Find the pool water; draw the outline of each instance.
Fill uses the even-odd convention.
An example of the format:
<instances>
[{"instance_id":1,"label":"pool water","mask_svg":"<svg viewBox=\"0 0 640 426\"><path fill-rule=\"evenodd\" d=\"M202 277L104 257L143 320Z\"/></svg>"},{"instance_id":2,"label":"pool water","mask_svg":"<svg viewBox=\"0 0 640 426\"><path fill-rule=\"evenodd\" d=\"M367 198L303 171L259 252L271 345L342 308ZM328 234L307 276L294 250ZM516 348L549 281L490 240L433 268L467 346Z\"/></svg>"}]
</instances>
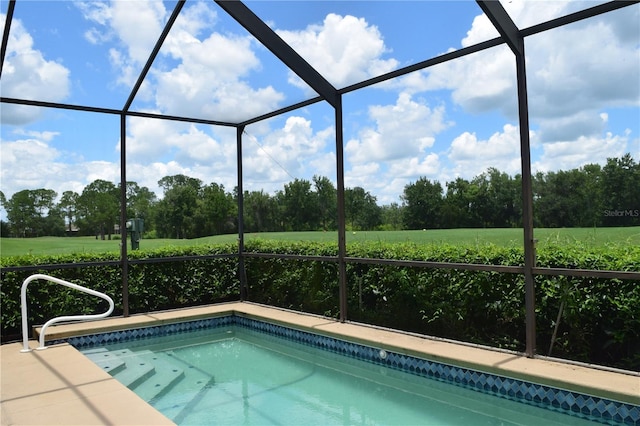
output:
<instances>
[{"instance_id":1,"label":"pool water","mask_svg":"<svg viewBox=\"0 0 640 426\"><path fill-rule=\"evenodd\" d=\"M456 425L569 425L592 424L586 420L542 408L500 398L472 390L297 343L275 336L236 326L220 328L83 349L85 354L178 425L222 424L227 425Z\"/></svg>"}]
</instances>

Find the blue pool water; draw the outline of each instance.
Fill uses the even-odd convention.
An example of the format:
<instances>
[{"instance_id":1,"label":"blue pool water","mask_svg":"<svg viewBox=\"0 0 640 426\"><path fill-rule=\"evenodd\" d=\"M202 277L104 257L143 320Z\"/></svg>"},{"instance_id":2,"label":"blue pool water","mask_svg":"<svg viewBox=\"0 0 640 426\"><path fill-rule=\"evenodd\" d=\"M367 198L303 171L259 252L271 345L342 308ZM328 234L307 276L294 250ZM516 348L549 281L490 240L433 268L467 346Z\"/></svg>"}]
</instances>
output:
<instances>
[{"instance_id":1,"label":"blue pool water","mask_svg":"<svg viewBox=\"0 0 640 426\"><path fill-rule=\"evenodd\" d=\"M523 403L470 389L468 385L453 384L420 375L387 361L398 354L380 353L378 349L346 344L348 355L331 347L343 344L334 339L317 336L319 344L315 347L287 337L250 328L229 321L222 326L186 332L137 333L132 341L108 344L89 344L85 341L75 343L86 355L179 425L223 424L230 425L327 425L331 424L400 425L572 425L589 424L597 418L580 414L582 418L530 404ZM362 350L372 352L376 363L353 354ZM149 338L139 338L148 334L157 336ZM331 350L318 349L326 345Z\"/></svg>"}]
</instances>

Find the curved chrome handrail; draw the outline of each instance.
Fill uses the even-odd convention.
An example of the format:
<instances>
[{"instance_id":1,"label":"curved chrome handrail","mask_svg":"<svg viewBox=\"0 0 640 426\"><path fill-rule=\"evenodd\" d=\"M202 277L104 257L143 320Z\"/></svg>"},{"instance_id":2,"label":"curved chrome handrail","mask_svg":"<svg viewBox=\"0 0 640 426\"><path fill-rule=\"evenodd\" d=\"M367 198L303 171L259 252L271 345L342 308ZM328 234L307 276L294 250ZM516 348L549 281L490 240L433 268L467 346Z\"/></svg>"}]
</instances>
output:
<instances>
[{"instance_id":1,"label":"curved chrome handrail","mask_svg":"<svg viewBox=\"0 0 640 426\"><path fill-rule=\"evenodd\" d=\"M44 343L45 331L47 327L55 323L63 321L70 321L83 320L90 321L105 318L113 312L114 308L114 302L108 295L61 279L42 274L35 274L24 280L21 289L21 309L22 321L23 349L19 352L30 352L31 350L28 345L28 322L26 296L27 287L30 282L38 279L42 279L72 288L101 298L107 301L110 307L107 312L101 314L85 315L63 316L54 318L48 321L43 325L40 333L39 346L36 350L42 350L46 349Z\"/></svg>"}]
</instances>

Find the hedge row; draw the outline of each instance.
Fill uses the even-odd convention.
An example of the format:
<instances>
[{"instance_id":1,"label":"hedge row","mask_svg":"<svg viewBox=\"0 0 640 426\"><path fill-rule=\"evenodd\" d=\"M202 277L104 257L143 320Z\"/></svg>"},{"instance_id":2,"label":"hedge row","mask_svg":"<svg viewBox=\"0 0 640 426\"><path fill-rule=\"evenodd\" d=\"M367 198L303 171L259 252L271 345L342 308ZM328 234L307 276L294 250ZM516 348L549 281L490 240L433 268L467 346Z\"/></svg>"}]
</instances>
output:
<instances>
[{"instance_id":1,"label":"hedge row","mask_svg":"<svg viewBox=\"0 0 640 426\"><path fill-rule=\"evenodd\" d=\"M347 263L348 319L355 321L520 351L525 347L524 281L522 275L445 269L434 269ZM540 355L548 353L559 313L561 313L552 352L553 356L640 371L640 285L639 281L538 276L536 281L537 348ZM224 258L129 265L130 313L144 312L239 299L236 258ZM337 263L288 259L248 258L245 262L249 287L247 300L334 317L339 315ZM388 244L378 242L350 245L348 256L355 257L505 265L523 265L522 249L491 246L468 247L443 245ZM576 245L546 246L538 250L537 265L542 266L611 270L640 270L640 248L627 246L587 247ZM29 287L30 323L41 323L48 318L61 314L88 313L104 310L106 303L62 287L34 284ZM121 272L117 266L57 270L53 275L111 294L117 302L117 314L121 313ZM19 288L22 280L32 273L2 273L2 338L20 333ZM280 242L256 240L248 243L245 250L252 252L323 256L337 256L337 244ZM131 257L152 257L236 253L235 245L204 246L135 253ZM3 259L4 266L109 260L109 255L83 255L66 257L32 257Z\"/></svg>"},{"instance_id":2,"label":"hedge row","mask_svg":"<svg viewBox=\"0 0 640 426\"><path fill-rule=\"evenodd\" d=\"M177 261L170 262L130 264L128 275L129 310L131 314L186 307L238 299L239 283L237 276L238 263L236 257L201 260ZM43 273L108 294L115 302L114 315L122 315L122 273L120 265L110 266L94 266L74 268L12 272L2 271L2 280L0 284L0 298L2 341L21 339L20 290L23 280L35 273ZM42 324L47 320L60 315L91 314L107 311L108 307L107 301L60 285L48 284L43 281L35 281L29 284L27 293L29 324ZM2 259L2 266L23 266L118 261L118 254L79 254L59 256L25 256ZM131 260L165 257L209 255L237 253L237 245L223 245L170 248L151 251L129 253Z\"/></svg>"}]
</instances>

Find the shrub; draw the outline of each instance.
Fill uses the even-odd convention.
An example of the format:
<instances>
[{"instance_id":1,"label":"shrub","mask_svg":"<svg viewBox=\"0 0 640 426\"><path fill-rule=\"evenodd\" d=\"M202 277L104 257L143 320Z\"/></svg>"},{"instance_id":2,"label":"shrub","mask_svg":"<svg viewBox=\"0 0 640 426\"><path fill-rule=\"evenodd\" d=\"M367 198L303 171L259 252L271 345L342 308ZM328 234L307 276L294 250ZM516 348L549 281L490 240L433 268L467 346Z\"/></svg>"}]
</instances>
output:
<instances>
[{"instance_id":1,"label":"shrub","mask_svg":"<svg viewBox=\"0 0 640 426\"><path fill-rule=\"evenodd\" d=\"M197 260L184 260L171 262L130 264L128 278L129 310L132 314L212 303L238 299L239 285L237 278L237 259L233 257ZM108 294L115 302L114 315L122 315L122 274L117 254L77 254L57 256L24 256L2 259L3 267L78 263L79 268L68 268L21 271L7 271L3 269L0 290L0 304L3 341L20 338L21 327L20 296L21 285L26 278L37 273L46 274ZM60 315L90 314L107 311L109 305L106 301L66 287L41 281L29 283L27 294L29 324L42 324L47 320ZM238 249L233 245L172 248L130 253L131 261L156 258L233 253ZM103 266L85 266L91 262L110 262L114 264Z\"/></svg>"},{"instance_id":2,"label":"shrub","mask_svg":"<svg viewBox=\"0 0 640 426\"><path fill-rule=\"evenodd\" d=\"M435 269L347 262L347 315L350 320L430 335L520 351L525 347L525 302L524 277L518 274L440 268ZM640 371L640 282L627 280L536 276L536 312L538 353L546 355L553 341L553 356ZM128 284L131 314L239 299L238 261L236 257L184 260L184 256L237 253L235 244L173 248L130 253ZM331 257L330 261L251 257L245 259L249 301L334 317L339 317L338 245L331 243L252 240L245 245L247 252ZM121 269L115 254L81 254L72 256L29 256L2 259L3 266L114 261L112 265L48 271L10 272L3 270L0 289L3 340L20 333L20 285L27 276L37 272L47 273L110 294L116 302L116 315L122 313ZM371 242L348 245L348 257L504 265L523 265L523 250L511 247L396 244ZM537 266L608 270L640 271L640 248L631 246L586 247L576 244L546 245L538 251ZM82 313L93 313L106 310L106 302L57 285L34 285L29 286L29 324L40 323L55 316ZM140 263L135 261L173 256L173 261Z\"/></svg>"}]
</instances>

